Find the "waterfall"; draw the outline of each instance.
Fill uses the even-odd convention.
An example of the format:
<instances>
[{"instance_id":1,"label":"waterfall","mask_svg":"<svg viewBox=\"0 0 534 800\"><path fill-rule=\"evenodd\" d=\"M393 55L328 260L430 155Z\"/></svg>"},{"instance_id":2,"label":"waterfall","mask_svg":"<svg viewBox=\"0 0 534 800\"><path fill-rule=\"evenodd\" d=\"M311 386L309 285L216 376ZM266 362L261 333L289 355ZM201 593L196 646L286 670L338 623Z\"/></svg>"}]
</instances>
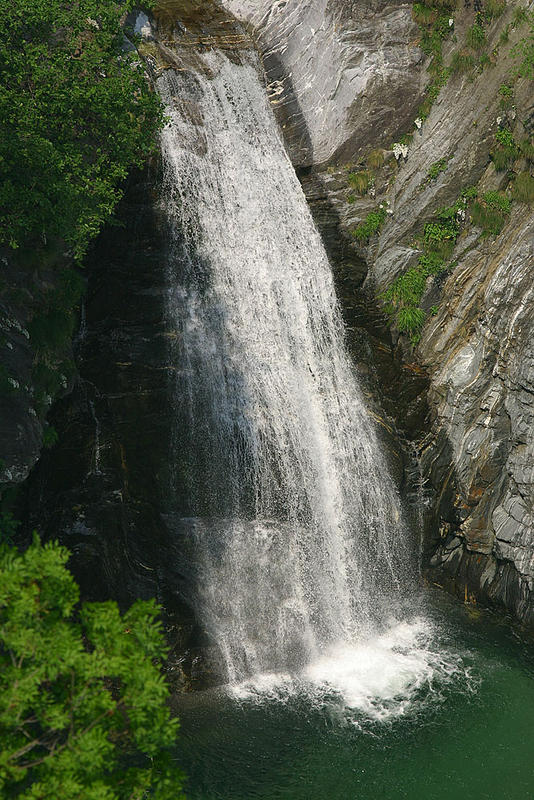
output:
<instances>
[{"instance_id":1,"label":"waterfall","mask_svg":"<svg viewBox=\"0 0 534 800\"><path fill-rule=\"evenodd\" d=\"M194 604L201 621L222 652L228 681L233 684L258 673L301 670L325 656L329 648L363 640L379 629L402 591L409 564L400 501L382 454L375 426L344 345L344 330L329 262L258 76L256 57L249 53L236 58L212 50L196 57L197 70L165 71L157 82L169 120L162 136L164 168L164 209L170 224L168 309L176 332L173 349L176 407L173 453L187 488L181 503L195 561Z\"/></svg>"}]
</instances>

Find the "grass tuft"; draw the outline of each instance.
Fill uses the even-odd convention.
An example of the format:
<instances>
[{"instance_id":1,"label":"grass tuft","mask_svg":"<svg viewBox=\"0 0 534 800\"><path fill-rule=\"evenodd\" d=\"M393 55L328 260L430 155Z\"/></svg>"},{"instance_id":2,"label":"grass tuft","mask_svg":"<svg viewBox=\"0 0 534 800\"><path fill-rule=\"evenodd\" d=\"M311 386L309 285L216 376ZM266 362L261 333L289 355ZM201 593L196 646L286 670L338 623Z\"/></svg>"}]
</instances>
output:
<instances>
[{"instance_id":1,"label":"grass tuft","mask_svg":"<svg viewBox=\"0 0 534 800\"><path fill-rule=\"evenodd\" d=\"M348 177L348 183L353 188L361 195L366 194L371 184L371 174L367 171L351 172Z\"/></svg>"},{"instance_id":2,"label":"grass tuft","mask_svg":"<svg viewBox=\"0 0 534 800\"><path fill-rule=\"evenodd\" d=\"M368 154L367 159L367 164L370 169L380 169L384 163L385 158L383 149L375 149Z\"/></svg>"},{"instance_id":3,"label":"grass tuft","mask_svg":"<svg viewBox=\"0 0 534 800\"><path fill-rule=\"evenodd\" d=\"M529 172L524 171L519 174L516 179L513 186L513 195L514 199L522 203L529 204L529 205L534 203L534 177L531 176Z\"/></svg>"},{"instance_id":4,"label":"grass tuft","mask_svg":"<svg viewBox=\"0 0 534 800\"><path fill-rule=\"evenodd\" d=\"M480 23L476 22L467 30L466 39L467 45L473 50L478 52L483 49L487 41L484 29Z\"/></svg>"},{"instance_id":5,"label":"grass tuft","mask_svg":"<svg viewBox=\"0 0 534 800\"><path fill-rule=\"evenodd\" d=\"M474 224L482 229L484 235L497 235L501 233L511 209L511 204L509 198L501 192L492 191L485 194L480 198L474 202L471 208L471 217Z\"/></svg>"}]
</instances>

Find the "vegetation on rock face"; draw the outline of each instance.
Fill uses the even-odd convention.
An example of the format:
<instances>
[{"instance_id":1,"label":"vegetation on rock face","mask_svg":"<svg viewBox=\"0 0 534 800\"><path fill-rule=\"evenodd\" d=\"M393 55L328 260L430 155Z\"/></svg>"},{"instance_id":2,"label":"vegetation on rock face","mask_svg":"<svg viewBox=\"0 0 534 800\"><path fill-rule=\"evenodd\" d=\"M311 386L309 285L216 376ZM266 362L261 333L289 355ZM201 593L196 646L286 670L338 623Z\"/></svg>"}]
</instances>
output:
<instances>
[{"instance_id":1,"label":"vegetation on rock face","mask_svg":"<svg viewBox=\"0 0 534 800\"><path fill-rule=\"evenodd\" d=\"M57 239L65 242L77 259L81 258L89 242L112 212L120 196L119 185L131 166L142 163L153 146L156 132L163 120L161 102L150 90L142 66L124 50L121 21L135 0L121 3L103 0L18 0L2 3L2 37L0 46L0 243L13 247L38 245Z\"/></svg>"},{"instance_id":2,"label":"vegetation on rock face","mask_svg":"<svg viewBox=\"0 0 534 800\"><path fill-rule=\"evenodd\" d=\"M508 128L500 128L495 135L495 141L496 145L491 153L491 157L497 170L501 171L510 167L517 158L519 154L519 149L512 133Z\"/></svg>"},{"instance_id":3,"label":"vegetation on rock face","mask_svg":"<svg viewBox=\"0 0 534 800\"><path fill-rule=\"evenodd\" d=\"M426 55L431 56L431 60L428 69L431 79L425 91L425 99L418 112L418 118L423 120L427 117L434 102L447 81L449 73L444 65L442 49L443 42L451 32L450 15L454 9L456 4L455 0L430 0L426 3L414 3L412 12L414 20L419 26L421 31L420 47Z\"/></svg>"},{"instance_id":4,"label":"vegetation on rock face","mask_svg":"<svg viewBox=\"0 0 534 800\"><path fill-rule=\"evenodd\" d=\"M531 176L530 173L525 171L519 174L514 182L513 191L513 196L517 201L528 204L534 204L534 177Z\"/></svg>"},{"instance_id":5,"label":"vegetation on rock face","mask_svg":"<svg viewBox=\"0 0 534 800\"><path fill-rule=\"evenodd\" d=\"M472 50L478 51L482 49L487 42L485 30L480 22L476 22L467 30L466 39L467 44Z\"/></svg>"},{"instance_id":6,"label":"vegetation on rock face","mask_svg":"<svg viewBox=\"0 0 534 800\"><path fill-rule=\"evenodd\" d=\"M364 195L368 190L372 180L371 176L368 171L361 171L357 172L349 173L348 180L349 185L357 191L359 195Z\"/></svg>"},{"instance_id":7,"label":"vegetation on rock face","mask_svg":"<svg viewBox=\"0 0 534 800\"><path fill-rule=\"evenodd\" d=\"M364 221L357 226L353 233L354 237L361 242L367 242L372 236L378 234L386 218L387 213L384 207L380 207L368 213Z\"/></svg>"},{"instance_id":8,"label":"vegetation on rock face","mask_svg":"<svg viewBox=\"0 0 534 800\"><path fill-rule=\"evenodd\" d=\"M425 290L427 279L448 269L448 262L460 231L461 223L466 216L470 201L476 196L476 190L468 189L463 192L457 202L451 206L440 209L432 220L425 224L419 245L422 251L416 265L397 277L382 295L386 311L394 320L399 331L408 334L413 345L417 343L426 318L425 311L419 307Z\"/></svg>"},{"instance_id":9,"label":"vegetation on rock face","mask_svg":"<svg viewBox=\"0 0 534 800\"><path fill-rule=\"evenodd\" d=\"M519 60L518 75L523 78L534 79L534 12L529 13L523 8L518 8L516 12L516 16L514 21L516 25L521 24L528 21L530 25L529 32L526 37L522 38L518 44L513 48L513 55Z\"/></svg>"},{"instance_id":10,"label":"vegetation on rock face","mask_svg":"<svg viewBox=\"0 0 534 800\"><path fill-rule=\"evenodd\" d=\"M148 797L158 800L177 800L181 795L182 776L170 759L169 750L175 743L178 725L167 709L168 688L157 665L166 652L158 619L158 607L151 601L138 601L122 616L113 602L84 604L78 612L79 589L65 566L70 553L56 544L41 545L37 537L23 555L4 544L0 551L0 796L24 800L138 800Z\"/></svg>"},{"instance_id":11,"label":"vegetation on rock face","mask_svg":"<svg viewBox=\"0 0 534 800\"><path fill-rule=\"evenodd\" d=\"M496 235L500 234L505 224L507 216L511 213L511 203L508 197L501 192L492 191L486 193L474 202L471 209L471 215L473 223L482 229L483 234L487 235L491 234Z\"/></svg>"},{"instance_id":12,"label":"vegetation on rock face","mask_svg":"<svg viewBox=\"0 0 534 800\"><path fill-rule=\"evenodd\" d=\"M433 180L439 176L443 172L447 170L448 164L448 158L442 158L432 164L429 170L427 177L431 180Z\"/></svg>"}]
</instances>

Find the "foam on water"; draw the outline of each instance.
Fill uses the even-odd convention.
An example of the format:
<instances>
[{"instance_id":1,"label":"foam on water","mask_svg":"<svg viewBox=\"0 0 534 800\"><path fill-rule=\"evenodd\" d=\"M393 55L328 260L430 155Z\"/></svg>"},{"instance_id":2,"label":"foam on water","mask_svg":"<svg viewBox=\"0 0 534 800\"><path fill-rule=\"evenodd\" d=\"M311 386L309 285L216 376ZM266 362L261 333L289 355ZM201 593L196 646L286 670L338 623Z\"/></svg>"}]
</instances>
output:
<instances>
[{"instance_id":1,"label":"foam on water","mask_svg":"<svg viewBox=\"0 0 534 800\"><path fill-rule=\"evenodd\" d=\"M369 637L351 645L344 642L330 647L323 655L310 663L297 675L282 673L261 673L242 683L226 687L230 694L238 700L256 702L285 701L291 697L304 696L315 706L334 706L344 711L344 715L355 720L362 716L372 721L385 722L404 715L415 713L430 702L439 702L444 689L454 681L458 690L469 692L475 688L475 682L462 654L438 642L434 624L424 617L415 617L409 621L391 622L382 633Z\"/></svg>"}]
</instances>

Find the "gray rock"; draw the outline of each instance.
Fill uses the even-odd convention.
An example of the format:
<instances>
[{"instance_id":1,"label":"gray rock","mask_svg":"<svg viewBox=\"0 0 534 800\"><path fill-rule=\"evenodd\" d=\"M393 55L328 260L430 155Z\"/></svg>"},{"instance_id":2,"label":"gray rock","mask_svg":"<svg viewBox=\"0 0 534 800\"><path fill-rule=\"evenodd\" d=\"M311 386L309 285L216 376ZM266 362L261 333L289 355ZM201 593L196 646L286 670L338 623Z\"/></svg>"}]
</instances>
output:
<instances>
[{"instance_id":1,"label":"gray rock","mask_svg":"<svg viewBox=\"0 0 534 800\"><path fill-rule=\"evenodd\" d=\"M269 93L282 125L293 162L298 165L323 164L337 159L348 160L373 143L389 145L413 122L422 94L425 78L422 68L422 53L415 44L419 31L411 17L411 4L397 2L389 3L370 0L233 0L223 0L226 8L253 27L264 62Z\"/></svg>"}]
</instances>

